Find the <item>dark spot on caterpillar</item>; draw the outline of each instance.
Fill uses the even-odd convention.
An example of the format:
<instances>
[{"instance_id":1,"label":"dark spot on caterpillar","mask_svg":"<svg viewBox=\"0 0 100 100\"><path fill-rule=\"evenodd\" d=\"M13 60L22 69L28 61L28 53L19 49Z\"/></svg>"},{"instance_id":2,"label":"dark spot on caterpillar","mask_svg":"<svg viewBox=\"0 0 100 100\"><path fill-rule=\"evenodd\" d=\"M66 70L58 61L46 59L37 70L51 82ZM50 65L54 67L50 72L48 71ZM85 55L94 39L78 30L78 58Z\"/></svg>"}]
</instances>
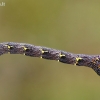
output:
<instances>
[{"instance_id":1,"label":"dark spot on caterpillar","mask_svg":"<svg viewBox=\"0 0 100 100\"><path fill-rule=\"evenodd\" d=\"M42 58L47 59L52 59L52 58L51 54L47 51L42 51Z\"/></svg>"},{"instance_id":2,"label":"dark spot on caterpillar","mask_svg":"<svg viewBox=\"0 0 100 100\"><path fill-rule=\"evenodd\" d=\"M67 58L65 56L61 56L60 59L64 59L63 60Z\"/></svg>"},{"instance_id":3,"label":"dark spot on caterpillar","mask_svg":"<svg viewBox=\"0 0 100 100\"><path fill-rule=\"evenodd\" d=\"M69 60L67 60L65 55L60 55L59 61L65 63L67 63L65 62Z\"/></svg>"},{"instance_id":4,"label":"dark spot on caterpillar","mask_svg":"<svg viewBox=\"0 0 100 100\"><path fill-rule=\"evenodd\" d=\"M28 48L24 51L29 52L31 50Z\"/></svg>"},{"instance_id":5,"label":"dark spot on caterpillar","mask_svg":"<svg viewBox=\"0 0 100 100\"><path fill-rule=\"evenodd\" d=\"M83 59L79 59L76 64L76 65L80 66L83 62L84 64L84 60Z\"/></svg>"},{"instance_id":6,"label":"dark spot on caterpillar","mask_svg":"<svg viewBox=\"0 0 100 100\"><path fill-rule=\"evenodd\" d=\"M15 48L12 46L11 45L9 49L12 50Z\"/></svg>"},{"instance_id":7,"label":"dark spot on caterpillar","mask_svg":"<svg viewBox=\"0 0 100 100\"><path fill-rule=\"evenodd\" d=\"M46 51L45 51L42 53L42 55L46 55L50 52Z\"/></svg>"}]
</instances>

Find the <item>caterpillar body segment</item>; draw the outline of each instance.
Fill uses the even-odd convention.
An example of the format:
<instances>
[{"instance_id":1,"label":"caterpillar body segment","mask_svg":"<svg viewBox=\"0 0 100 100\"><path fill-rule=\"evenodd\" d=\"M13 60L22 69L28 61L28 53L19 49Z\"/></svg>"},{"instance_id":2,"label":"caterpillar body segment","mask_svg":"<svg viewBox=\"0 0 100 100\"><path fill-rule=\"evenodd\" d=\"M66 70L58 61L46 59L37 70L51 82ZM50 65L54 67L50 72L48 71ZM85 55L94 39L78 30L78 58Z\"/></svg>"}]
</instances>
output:
<instances>
[{"instance_id":1,"label":"caterpillar body segment","mask_svg":"<svg viewBox=\"0 0 100 100\"><path fill-rule=\"evenodd\" d=\"M80 66L86 66L92 68L100 77L100 55L91 55L79 54L75 54L67 52L60 50L58 50L50 48L39 46L37 46L25 43L8 42L7 42L3 42L5 43L0 43L0 55L7 54L5 53L16 54L22 54L28 56L34 57L38 57L51 60L56 60L63 63L75 65Z\"/></svg>"}]
</instances>

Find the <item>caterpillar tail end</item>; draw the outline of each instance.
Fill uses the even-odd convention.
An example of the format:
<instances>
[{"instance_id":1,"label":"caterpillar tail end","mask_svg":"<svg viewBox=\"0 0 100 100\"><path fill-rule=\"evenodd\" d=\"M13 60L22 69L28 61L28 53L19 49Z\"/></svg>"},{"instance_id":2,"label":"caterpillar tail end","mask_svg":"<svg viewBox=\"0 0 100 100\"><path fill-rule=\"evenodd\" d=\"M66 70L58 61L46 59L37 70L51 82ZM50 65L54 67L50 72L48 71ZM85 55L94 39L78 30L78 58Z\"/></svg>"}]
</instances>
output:
<instances>
[{"instance_id":1,"label":"caterpillar tail end","mask_svg":"<svg viewBox=\"0 0 100 100\"><path fill-rule=\"evenodd\" d=\"M98 75L100 76L100 67L96 66L98 67L94 67L92 68L97 74Z\"/></svg>"}]
</instances>

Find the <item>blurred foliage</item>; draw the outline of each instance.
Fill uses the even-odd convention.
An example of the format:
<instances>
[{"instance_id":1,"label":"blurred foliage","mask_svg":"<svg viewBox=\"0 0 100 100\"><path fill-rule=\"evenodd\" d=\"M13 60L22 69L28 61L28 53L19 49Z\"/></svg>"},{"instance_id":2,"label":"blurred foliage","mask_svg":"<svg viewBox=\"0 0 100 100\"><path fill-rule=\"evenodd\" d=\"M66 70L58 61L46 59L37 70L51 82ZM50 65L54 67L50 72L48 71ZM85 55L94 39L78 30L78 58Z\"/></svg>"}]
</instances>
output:
<instances>
[{"instance_id":1,"label":"blurred foliage","mask_svg":"<svg viewBox=\"0 0 100 100\"><path fill-rule=\"evenodd\" d=\"M0 2L5 2L5 6L0 7L0 42L4 42L9 41L30 43L35 45L39 45L64 50L70 52L76 53L95 54L100 54L100 16L100 1L91 0L93 1L86 0L82 1L78 0L25 0L0 0ZM93 99L99 100L99 96L100 88L99 86L100 78L92 69L85 67L80 67L59 63L55 61L43 60L36 58L27 57L20 55L6 55L0 56L0 100L68 100L95 100Z\"/></svg>"}]
</instances>

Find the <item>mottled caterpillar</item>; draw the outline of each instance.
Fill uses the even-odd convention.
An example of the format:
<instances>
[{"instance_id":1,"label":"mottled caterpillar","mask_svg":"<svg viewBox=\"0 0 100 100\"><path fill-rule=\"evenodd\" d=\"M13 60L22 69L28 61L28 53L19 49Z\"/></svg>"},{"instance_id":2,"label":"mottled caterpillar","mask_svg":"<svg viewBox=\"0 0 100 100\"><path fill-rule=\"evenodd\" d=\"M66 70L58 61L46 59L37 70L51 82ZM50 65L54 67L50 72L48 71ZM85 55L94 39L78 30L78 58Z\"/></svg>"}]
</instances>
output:
<instances>
[{"instance_id":1,"label":"mottled caterpillar","mask_svg":"<svg viewBox=\"0 0 100 100\"><path fill-rule=\"evenodd\" d=\"M23 43L7 42L3 42L5 43L0 43L0 55L2 55L6 53L15 54L23 54L27 56L36 57L38 57L51 60L56 60L63 63L75 65L80 66L86 66L92 68L99 76L100 74L100 55L91 55L79 54L75 54L67 52L60 50L58 50L50 48L40 46L36 46L29 44Z\"/></svg>"}]
</instances>

